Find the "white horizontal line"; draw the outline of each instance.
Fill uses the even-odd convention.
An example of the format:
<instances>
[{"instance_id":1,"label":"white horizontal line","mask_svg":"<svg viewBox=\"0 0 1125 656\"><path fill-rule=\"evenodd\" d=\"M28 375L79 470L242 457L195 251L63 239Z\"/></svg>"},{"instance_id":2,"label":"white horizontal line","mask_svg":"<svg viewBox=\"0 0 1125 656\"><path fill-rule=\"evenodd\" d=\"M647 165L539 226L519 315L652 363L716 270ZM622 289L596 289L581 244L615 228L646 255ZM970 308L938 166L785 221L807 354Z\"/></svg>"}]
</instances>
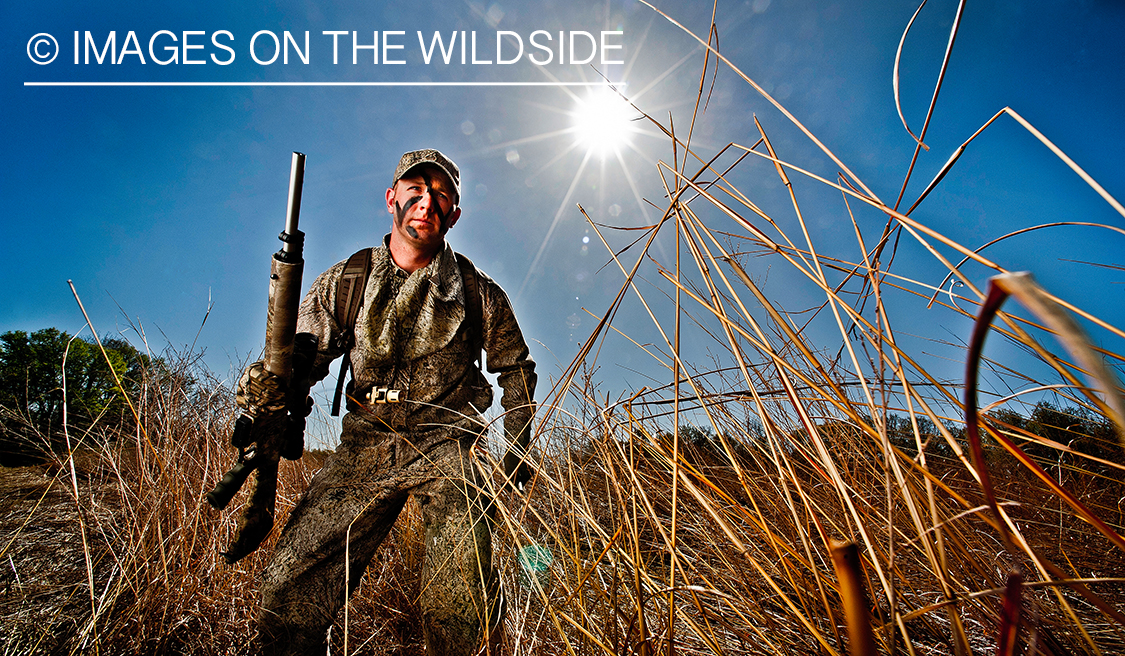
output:
<instances>
[{"instance_id":1,"label":"white horizontal line","mask_svg":"<svg viewBox=\"0 0 1125 656\"><path fill-rule=\"evenodd\" d=\"M606 81L588 82L435 82L417 81L395 82L251 82L246 82L23 82L24 87L399 87L410 86L475 87L573 87L610 86ZM626 83L616 83L623 88Z\"/></svg>"}]
</instances>

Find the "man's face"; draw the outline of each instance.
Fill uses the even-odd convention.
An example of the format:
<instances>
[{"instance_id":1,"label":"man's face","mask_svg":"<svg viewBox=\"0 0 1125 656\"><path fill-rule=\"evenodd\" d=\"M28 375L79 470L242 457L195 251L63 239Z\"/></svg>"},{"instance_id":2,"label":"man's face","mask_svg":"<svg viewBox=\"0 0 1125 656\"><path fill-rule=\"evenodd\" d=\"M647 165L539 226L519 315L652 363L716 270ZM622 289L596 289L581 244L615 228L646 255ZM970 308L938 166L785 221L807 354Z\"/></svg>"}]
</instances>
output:
<instances>
[{"instance_id":1,"label":"man's face","mask_svg":"<svg viewBox=\"0 0 1125 656\"><path fill-rule=\"evenodd\" d=\"M410 171L386 192L387 211L393 216L393 237L422 250L429 250L440 244L445 234L458 220L461 210L457 208L454 187L446 174L437 167L423 166Z\"/></svg>"}]
</instances>

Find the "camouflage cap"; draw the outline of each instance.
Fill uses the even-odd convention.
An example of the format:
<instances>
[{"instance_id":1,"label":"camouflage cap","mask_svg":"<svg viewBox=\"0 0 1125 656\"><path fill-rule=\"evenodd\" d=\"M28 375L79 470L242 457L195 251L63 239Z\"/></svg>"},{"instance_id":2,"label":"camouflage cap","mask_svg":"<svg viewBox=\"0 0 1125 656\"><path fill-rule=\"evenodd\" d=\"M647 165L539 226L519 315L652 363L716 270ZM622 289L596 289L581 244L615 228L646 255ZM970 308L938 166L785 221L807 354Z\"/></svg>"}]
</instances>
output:
<instances>
[{"instance_id":1,"label":"camouflage cap","mask_svg":"<svg viewBox=\"0 0 1125 656\"><path fill-rule=\"evenodd\" d=\"M460 192L460 178L459 169L455 163L436 149L423 149L405 153L401 158L392 181L392 187L411 170L421 165L428 164L435 166L444 171L451 181L459 202Z\"/></svg>"}]
</instances>

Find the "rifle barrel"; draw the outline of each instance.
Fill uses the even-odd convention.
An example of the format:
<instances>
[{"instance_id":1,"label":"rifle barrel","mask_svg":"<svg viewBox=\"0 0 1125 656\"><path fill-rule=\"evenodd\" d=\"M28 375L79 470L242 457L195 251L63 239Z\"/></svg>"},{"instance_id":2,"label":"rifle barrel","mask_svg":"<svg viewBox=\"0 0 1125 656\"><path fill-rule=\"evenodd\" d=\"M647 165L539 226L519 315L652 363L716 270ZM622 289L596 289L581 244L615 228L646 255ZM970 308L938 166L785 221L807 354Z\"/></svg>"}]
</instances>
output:
<instances>
[{"instance_id":1,"label":"rifle barrel","mask_svg":"<svg viewBox=\"0 0 1125 656\"><path fill-rule=\"evenodd\" d=\"M306 156L302 153L293 152L292 156L291 171L288 196L285 231L288 235L293 236L297 235L303 186L304 169ZM292 254L292 249L301 247L287 240L282 247L287 256Z\"/></svg>"}]
</instances>

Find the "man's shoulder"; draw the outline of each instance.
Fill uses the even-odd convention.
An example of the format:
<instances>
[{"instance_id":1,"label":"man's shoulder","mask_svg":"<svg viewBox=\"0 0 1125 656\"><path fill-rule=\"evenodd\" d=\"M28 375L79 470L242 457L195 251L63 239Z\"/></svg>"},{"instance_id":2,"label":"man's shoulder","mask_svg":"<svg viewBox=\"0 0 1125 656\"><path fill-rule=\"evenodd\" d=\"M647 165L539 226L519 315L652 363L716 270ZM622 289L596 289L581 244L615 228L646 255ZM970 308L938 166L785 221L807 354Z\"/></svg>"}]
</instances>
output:
<instances>
[{"instance_id":1,"label":"man's shoulder","mask_svg":"<svg viewBox=\"0 0 1125 656\"><path fill-rule=\"evenodd\" d=\"M338 278L344 272L352 258L367 253L373 268L380 261L386 259L387 248L381 244L379 245L366 247L360 249L334 264L322 273L320 277L329 277Z\"/></svg>"},{"instance_id":2,"label":"man's shoulder","mask_svg":"<svg viewBox=\"0 0 1125 656\"><path fill-rule=\"evenodd\" d=\"M482 282L495 287L499 289L500 287L498 283L475 263L471 258L459 251L455 251L456 259L460 267L469 269L470 273L475 274L478 279Z\"/></svg>"},{"instance_id":3,"label":"man's shoulder","mask_svg":"<svg viewBox=\"0 0 1125 656\"><path fill-rule=\"evenodd\" d=\"M513 310L509 296L500 283L495 280L463 254L456 252L458 262L467 264L471 267L477 281L476 285L482 300L485 315L490 316L496 313L503 315L511 314Z\"/></svg>"},{"instance_id":4,"label":"man's shoulder","mask_svg":"<svg viewBox=\"0 0 1125 656\"><path fill-rule=\"evenodd\" d=\"M352 258L368 252L370 259L368 265L368 279L375 270L379 268L379 264L387 259L385 246L380 245L360 249L346 258L337 262L320 274L314 281L310 287L310 293L315 292L330 297L334 297L337 288L347 269Z\"/></svg>"}]
</instances>

